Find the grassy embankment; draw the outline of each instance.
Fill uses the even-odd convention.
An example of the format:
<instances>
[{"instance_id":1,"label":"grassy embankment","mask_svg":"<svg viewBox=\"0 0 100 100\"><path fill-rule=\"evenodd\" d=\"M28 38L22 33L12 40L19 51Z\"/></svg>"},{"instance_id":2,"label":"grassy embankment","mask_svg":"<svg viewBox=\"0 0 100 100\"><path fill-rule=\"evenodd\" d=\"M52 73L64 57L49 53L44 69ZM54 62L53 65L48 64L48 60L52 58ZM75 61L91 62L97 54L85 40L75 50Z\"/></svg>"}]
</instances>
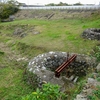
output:
<instances>
[{"instance_id":1,"label":"grassy embankment","mask_svg":"<svg viewBox=\"0 0 100 100\"><path fill-rule=\"evenodd\" d=\"M89 54L98 43L99 45L99 42L95 40L93 41L84 39L80 37L84 29L85 30L87 28L99 28L100 26L100 19L94 19L93 17L93 20L87 19L71 19L51 20L17 20L12 22L6 23L0 23L0 46L1 44L0 51L0 99L3 100L20 100L21 98L21 96L23 96L32 92L33 90L24 82L23 81L23 77L22 79L24 69L27 65L27 62L25 61L21 61L17 62L16 60L17 59L11 59L11 56L15 56L15 58L19 57L17 56L19 55L23 57L24 56L30 59L37 55L41 53L44 53L50 51L58 51L73 52L83 54ZM18 29L19 27L25 30L26 36L22 38L18 36L14 36L13 33L17 26ZM36 31L40 32L40 34L34 34L35 30Z\"/></svg>"}]
</instances>

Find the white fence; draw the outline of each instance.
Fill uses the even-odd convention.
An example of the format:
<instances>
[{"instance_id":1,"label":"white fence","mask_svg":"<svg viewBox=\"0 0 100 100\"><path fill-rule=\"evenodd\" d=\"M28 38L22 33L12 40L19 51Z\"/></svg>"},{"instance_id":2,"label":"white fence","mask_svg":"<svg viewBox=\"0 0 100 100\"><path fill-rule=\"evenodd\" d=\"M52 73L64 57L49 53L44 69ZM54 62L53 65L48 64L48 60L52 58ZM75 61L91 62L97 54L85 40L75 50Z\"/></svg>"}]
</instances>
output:
<instances>
[{"instance_id":1,"label":"white fence","mask_svg":"<svg viewBox=\"0 0 100 100\"><path fill-rule=\"evenodd\" d=\"M92 6L50 6L36 7L20 7L20 9L63 9L76 10L96 10L100 9L100 5L96 5Z\"/></svg>"}]
</instances>

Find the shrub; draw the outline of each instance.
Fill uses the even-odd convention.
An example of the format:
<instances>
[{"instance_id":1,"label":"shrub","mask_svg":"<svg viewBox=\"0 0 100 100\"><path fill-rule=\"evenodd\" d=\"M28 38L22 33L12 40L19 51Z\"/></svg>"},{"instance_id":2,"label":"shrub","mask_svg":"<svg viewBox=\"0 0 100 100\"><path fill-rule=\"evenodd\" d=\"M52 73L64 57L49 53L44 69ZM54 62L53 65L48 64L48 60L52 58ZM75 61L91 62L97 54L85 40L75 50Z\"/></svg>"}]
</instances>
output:
<instances>
[{"instance_id":1,"label":"shrub","mask_svg":"<svg viewBox=\"0 0 100 100\"><path fill-rule=\"evenodd\" d=\"M32 92L32 93L24 97L22 97L22 100L66 100L67 97L68 96L63 93L59 91L59 86L57 85L53 85L49 83L46 84L43 84L43 85L42 89L37 89L36 92Z\"/></svg>"},{"instance_id":2,"label":"shrub","mask_svg":"<svg viewBox=\"0 0 100 100\"><path fill-rule=\"evenodd\" d=\"M9 17L11 15L15 13L19 10L18 5L16 2L17 1L11 0L5 3L0 3L0 19L5 19Z\"/></svg>"}]
</instances>

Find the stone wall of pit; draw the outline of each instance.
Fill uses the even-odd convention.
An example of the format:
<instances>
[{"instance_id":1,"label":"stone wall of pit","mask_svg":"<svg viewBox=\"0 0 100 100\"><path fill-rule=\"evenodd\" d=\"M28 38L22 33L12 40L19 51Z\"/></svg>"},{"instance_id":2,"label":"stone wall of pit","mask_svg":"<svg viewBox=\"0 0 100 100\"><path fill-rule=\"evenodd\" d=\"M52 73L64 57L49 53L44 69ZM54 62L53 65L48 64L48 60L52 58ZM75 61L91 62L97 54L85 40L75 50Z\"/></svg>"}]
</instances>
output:
<instances>
[{"instance_id":1,"label":"stone wall of pit","mask_svg":"<svg viewBox=\"0 0 100 100\"><path fill-rule=\"evenodd\" d=\"M88 69L92 69L95 65L96 64L95 61L96 61L95 58L91 58L85 55L83 55L77 54L77 56L76 60L72 63L65 69L64 70L61 74L60 78L56 78L55 75L55 69L59 67L62 64L75 53L71 53L61 52L51 52L53 51L46 53L38 55L38 56L33 58L29 63L27 69L27 73L28 73L27 75L28 83L30 83L34 84L36 81L38 84L38 86L42 84L42 82L48 82L62 86L67 82L65 81L73 80L75 83L79 77L82 76L86 75L88 71ZM36 77L33 76L35 75ZM31 83L30 81L31 79ZM32 74L29 74L30 73Z\"/></svg>"},{"instance_id":2,"label":"stone wall of pit","mask_svg":"<svg viewBox=\"0 0 100 100\"><path fill-rule=\"evenodd\" d=\"M88 29L87 28L84 32L83 30L82 37L84 38L92 40L100 40L100 29L92 28Z\"/></svg>"}]
</instances>

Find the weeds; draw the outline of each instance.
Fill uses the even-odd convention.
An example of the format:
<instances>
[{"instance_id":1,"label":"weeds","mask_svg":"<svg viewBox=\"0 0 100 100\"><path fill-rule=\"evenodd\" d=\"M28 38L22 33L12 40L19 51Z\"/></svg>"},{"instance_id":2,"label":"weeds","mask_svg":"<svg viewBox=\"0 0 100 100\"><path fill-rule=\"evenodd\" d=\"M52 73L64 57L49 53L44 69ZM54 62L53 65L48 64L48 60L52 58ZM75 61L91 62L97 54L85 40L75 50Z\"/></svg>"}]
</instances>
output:
<instances>
[{"instance_id":1,"label":"weeds","mask_svg":"<svg viewBox=\"0 0 100 100\"><path fill-rule=\"evenodd\" d=\"M63 100L67 99L67 95L63 94L65 93L59 92L59 86L57 85L53 85L49 83L45 84L43 84L43 86L41 90L39 89L36 90L36 92L33 92L25 97L22 98L22 100Z\"/></svg>"},{"instance_id":2,"label":"weeds","mask_svg":"<svg viewBox=\"0 0 100 100\"><path fill-rule=\"evenodd\" d=\"M88 97L90 100L100 100L100 86L97 86L97 90L94 90L91 96L90 94Z\"/></svg>"}]
</instances>

